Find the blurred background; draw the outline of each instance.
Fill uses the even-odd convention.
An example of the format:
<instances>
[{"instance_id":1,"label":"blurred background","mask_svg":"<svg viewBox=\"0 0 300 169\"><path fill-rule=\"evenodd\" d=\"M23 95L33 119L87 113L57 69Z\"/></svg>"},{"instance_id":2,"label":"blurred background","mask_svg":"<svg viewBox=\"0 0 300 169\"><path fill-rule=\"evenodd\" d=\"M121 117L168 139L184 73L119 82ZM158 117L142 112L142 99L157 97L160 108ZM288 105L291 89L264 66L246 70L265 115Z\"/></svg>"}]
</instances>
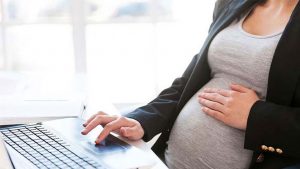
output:
<instances>
[{"instance_id":1,"label":"blurred background","mask_svg":"<svg viewBox=\"0 0 300 169\"><path fill-rule=\"evenodd\" d=\"M54 73L65 76L81 73L88 77L89 88L94 94L106 99L118 107L145 103L151 100L163 89L171 84L173 79L180 76L192 58L200 49L208 32L208 28L212 20L212 15L214 4L214 0L203 1L199 0L0 0L0 70L4 71L23 72Z\"/></svg>"}]
</instances>

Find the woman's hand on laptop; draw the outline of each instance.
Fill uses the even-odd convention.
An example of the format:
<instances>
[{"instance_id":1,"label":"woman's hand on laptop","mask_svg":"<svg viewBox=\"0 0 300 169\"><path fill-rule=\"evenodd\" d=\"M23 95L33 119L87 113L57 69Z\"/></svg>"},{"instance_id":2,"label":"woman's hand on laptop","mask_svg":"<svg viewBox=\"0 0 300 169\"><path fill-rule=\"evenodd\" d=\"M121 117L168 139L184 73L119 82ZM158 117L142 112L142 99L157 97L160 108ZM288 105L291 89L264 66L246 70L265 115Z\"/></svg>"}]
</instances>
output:
<instances>
[{"instance_id":1,"label":"woman's hand on laptop","mask_svg":"<svg viewBox=\"0 0 300 169\"><path fill-rule=\"evenodd\" d=\"M95 142L97 144L98 144L107 137L110 133L111 132L117 132L118 134L131 140L137 140L142 138L144 134L144 130L139 122L133 119L127 118L122 116L114 115L109 115L103 112L98 112L98 113L89 118L83 125L85 128L81 133L84 135L88 134L89 132L99 125L100 125L104 126L102 131L97 138Z\"/></svg>"}]
</instances>

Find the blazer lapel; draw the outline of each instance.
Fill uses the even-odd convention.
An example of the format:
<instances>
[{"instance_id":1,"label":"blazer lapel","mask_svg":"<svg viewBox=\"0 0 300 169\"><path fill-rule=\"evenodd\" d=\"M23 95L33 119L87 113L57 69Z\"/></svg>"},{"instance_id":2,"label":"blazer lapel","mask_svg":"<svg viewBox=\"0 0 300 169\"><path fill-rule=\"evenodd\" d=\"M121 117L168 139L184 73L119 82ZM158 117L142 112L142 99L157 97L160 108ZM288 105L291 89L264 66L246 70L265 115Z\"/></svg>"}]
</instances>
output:
<instances>
[{"instance_id":1,"label":"blazer lapel","mask_svg":"<svg viewBox=\"0 0 300 169\"><path fill-rule=\"evenodd\" d=\"M231 23L232 23L234 19L236 19L244 12L260 0L232 0L227 9L222 12L213 25L210 33L208 37L208 39L210 42L212 38L220 31L226 27ZM228 13L229 11L229 15Z\"/></svg>"},{"instance_id":2,"label":"blazer lapel","mask_svg":"<svg viewBox=\"0 0 300 169\"><path fill-rule=\"evenodd\" d=\"M299 1L294 10L289 22L286 27L279 42L274 55L270 70L268 84L267 100L278 104L285 105L290 105L292 101L294 92L296 88L297 83L299 79L300 71L300 46L299 48L300 40L300 3Z\"/></svg>"}]
</instances>

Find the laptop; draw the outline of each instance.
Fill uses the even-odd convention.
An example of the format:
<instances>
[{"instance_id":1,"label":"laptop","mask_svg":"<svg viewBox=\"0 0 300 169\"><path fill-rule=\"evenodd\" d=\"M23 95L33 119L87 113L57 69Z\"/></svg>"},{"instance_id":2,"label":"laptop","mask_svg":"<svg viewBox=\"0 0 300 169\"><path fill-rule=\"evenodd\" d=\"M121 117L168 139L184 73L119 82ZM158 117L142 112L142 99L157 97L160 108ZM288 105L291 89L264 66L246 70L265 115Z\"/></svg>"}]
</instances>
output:
<instances>
[{"instance_id":1,"label":"laptop","mask_svg":"<svg viewBox=\"0 0 300 169\"><path fill-rule=\"evenodd\" d=\"M90 169L120 169L143 168L150 168L155 164L155 160L141 150L135 147L130 145L111 134L100 144L95 145L94 141L103 128L99 126L86 136L81 135L83 120L79 118L67 118L40 123L24 125L0 126L0 134L3 140L14 169L34 169L38 168L61 169L85 168Z\"/></svg>"}]
</instances>

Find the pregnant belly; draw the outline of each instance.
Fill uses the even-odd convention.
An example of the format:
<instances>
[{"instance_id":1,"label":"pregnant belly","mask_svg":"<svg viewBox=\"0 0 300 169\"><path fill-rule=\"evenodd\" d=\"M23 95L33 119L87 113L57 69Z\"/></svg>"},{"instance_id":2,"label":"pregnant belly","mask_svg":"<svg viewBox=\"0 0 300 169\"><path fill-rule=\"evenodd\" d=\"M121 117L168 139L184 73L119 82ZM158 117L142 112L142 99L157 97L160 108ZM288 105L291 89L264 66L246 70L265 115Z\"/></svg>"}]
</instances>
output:
<instances>
[{"instance_id":1,"label":"pregnant belly","mask_svg":"<svg viewBox=\"0 0 300 169\"><path fill-rule=\"evenodd\" d=\"M252 152L243 148L244 144L244 131L239 130L228 126L206 115L205 113L201 112L201 107L197 100L197 94L195 94L184 107L177 118L175 123L172 129L168 143L168 148L165 153L166 161L170 168L199 168L203 169L207 168L222 169L239 169L248 168L251 158ZM231 83L220 79L216 79L209 82L205 87L218 87L225 88Z\"/></svg>"}]
</instances>

